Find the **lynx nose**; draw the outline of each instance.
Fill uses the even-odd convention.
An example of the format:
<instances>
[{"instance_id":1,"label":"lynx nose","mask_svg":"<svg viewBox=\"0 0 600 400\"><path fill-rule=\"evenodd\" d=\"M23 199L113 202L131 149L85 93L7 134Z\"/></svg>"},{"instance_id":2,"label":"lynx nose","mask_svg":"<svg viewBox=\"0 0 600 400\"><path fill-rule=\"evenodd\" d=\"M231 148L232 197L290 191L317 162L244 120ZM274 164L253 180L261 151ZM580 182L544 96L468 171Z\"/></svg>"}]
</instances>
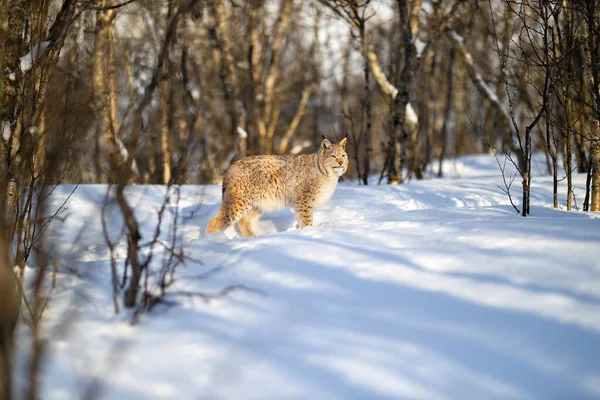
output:
<instances>
[{"instance_id":1,"label":"lynx nose","mask_svg":"<svg viewBox=\"0 0 600 400\"><path fill-rule=\"evenodd\" d=\"M338 159L337 161L340 166L343 165L343 160Z\"/></svg>"}]
</instances>

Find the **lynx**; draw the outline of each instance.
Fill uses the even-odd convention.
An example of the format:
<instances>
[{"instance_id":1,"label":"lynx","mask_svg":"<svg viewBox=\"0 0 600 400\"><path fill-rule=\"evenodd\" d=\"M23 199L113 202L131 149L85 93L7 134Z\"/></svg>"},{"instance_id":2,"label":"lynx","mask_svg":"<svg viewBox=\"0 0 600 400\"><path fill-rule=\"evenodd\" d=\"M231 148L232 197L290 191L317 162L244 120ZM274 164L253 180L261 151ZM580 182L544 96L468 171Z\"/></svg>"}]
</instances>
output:
<instances>
[{"instance_id":1,"label":"lynx","mask_svg":"<svg viewBox=\"0 0 600 400\"><path fill-rule=\"evenodd\" d=\"M222 202L219 212L208 224L206 233L220 232L237 222L240 232L243 236L256 236L254 225L264 211L273 211L288 207L293 207L300 228L312 225L314 209L325 204L333 194L339 179L347 170L348 158L346 151L346 137L335 144L324 138L316 153L300 155L270 155L246 157L234 163L225 173L222 188Z\"/></svg>"}]
</instances>

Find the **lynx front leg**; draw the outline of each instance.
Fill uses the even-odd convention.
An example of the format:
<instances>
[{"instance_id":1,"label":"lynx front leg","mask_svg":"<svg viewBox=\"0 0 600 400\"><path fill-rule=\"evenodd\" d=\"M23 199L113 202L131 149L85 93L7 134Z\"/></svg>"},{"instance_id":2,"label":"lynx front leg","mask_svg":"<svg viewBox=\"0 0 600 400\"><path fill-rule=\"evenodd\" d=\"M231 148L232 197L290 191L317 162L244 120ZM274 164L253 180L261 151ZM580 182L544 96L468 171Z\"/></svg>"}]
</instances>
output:
<instances>
[{"instance_id":1,"label":"lynx front leg","mask_svg":"<svg viewBox=\"0 0 600 400\"><path fill-rule=\"evenodd\" d=\"M224 228L222 218L222 212L223 211L219 210L218 214L213 218L210 220L207 226L206 231L207 235L209 233L221 232Z\"/></svg>"},{"instance_id":2,"label":"lynx front leg","mask_svg":"<svg viewBox=\"0 0 600 400\"><path fill-rule=\"evenodd\" d=\"M313 222L314 206L307 202L303 202L298 205L295 208L296 217L299 225L299 228L303 228L307 226L312 226Z\"/></svg>"}]
</instances>

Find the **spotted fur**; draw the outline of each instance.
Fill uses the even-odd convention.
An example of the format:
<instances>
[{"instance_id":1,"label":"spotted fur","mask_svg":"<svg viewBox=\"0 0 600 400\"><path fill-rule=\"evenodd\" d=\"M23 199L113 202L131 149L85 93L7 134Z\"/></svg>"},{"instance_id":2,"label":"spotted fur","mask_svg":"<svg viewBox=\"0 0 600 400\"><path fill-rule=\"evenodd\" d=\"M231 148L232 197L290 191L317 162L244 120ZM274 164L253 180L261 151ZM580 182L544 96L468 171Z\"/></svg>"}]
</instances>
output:
<instances>
[{"instance_id":1,"label":"spotted fur","mask_svg":"<svg viewBox=\"0 0 600 400\"><path fill-rule=\"evenodd\" d=\"M226 172L223 181L223 193L222 202L219 212L209 223L206 230L207 233L220 232L237 222L242 236L256 236L254 225L264 211L273 211L283 208L290 207L294 209L300 228L312 225L314 210L328 201L335 190L339 177L347 171L348 157L345 150L346 138L334 144L325 138L316 153L303 155L271 155L247 157L236 162Z\"/></svg>"}]
</instances>

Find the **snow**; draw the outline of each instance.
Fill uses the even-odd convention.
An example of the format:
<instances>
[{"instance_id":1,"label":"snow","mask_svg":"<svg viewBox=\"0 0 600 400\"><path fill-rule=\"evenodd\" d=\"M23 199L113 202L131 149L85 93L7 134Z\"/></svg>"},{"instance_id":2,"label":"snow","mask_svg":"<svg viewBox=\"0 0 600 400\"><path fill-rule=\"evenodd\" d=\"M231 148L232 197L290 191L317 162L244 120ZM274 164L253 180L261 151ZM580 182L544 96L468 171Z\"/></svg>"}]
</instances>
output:
<instances>
[{"instance_id":1,"label":"snow","mask_svg":"<svg viewBox=\"0 0 600 400\"><path fill-rule=\"evenodd\" d=\"M121 139L117 138L116 139L116 140L118 146L119 152L124 161L129 159L129 155L128 150L126 146L122 141ZM132 162L132 169L133 173L137 176L139 176L139 169L138 169L136 160L134 159Z\"/></svg>"},{"instance_id":2,"label":"snow","mask_svg":"<svg viewBox=\"0 0 600 400\"><path fill-rule=\"evenodd\" d=\"M20 68L23 74L30 70L40 54L44 52L47 47L50 43L48 40L37 45L34 45L31 52L24 56L20 60Z\"/></svg>"},{"instance_id":3,"label":"snow","mask_svg":"<svg viewBox=\"0 0 600 400\"><path fill-rule=\"evenodd\" d=\"M2 136L4 140L4 141L8 141L10 139L11 131L11 126L9 121L2 121Z\"/></svg>"},{"instance_id":4,"label":"snow","mask_svg":"<svg viewBox=\"0 0 600 400\"><path fill-rule=\"evenodd\" d=\"M241 139L246 139L248 137L248 133L240 126L238 126L236 130L237 130L238 135L240 138Z\"/></svg>"},{"instance_id":5,"label":"snow","mask_svg":"<svg viewBox=\"0 0 600 400\"><path fill-rule=\"evenodd\" d=\"M414 109L410 103L407 103L406 108L406 118L409 123L411 126L415 126L418 122L418 117Z\"/></svg>"},{"instance_id":6,"label":"snow","mask_svg":"<svg viewBox=\"0 0 600 400\"><path fill-rule=\"evenodd\" d=\"M452 30L448 33L454 41L459 44L464 44L464 38L455 31Z\"/></svg>"},{"instance_id":7,"label":"snow","mask_svg":"<svg viewBox=\"0 0 600 400\"><path fill-rule=\"evenodd\" d=\"M418 37L414 39L414 43L416 54L417 57L421 57L426 47L427 43L427 42L420 40Z\"/></svg>"},{"instance_id":8,"label":"snow","mask_svg":"<svg viewBox=\"0 0 600 400\"><path fill-rule=\"evenodd\" d=\"M313 143L309 140L306 140L302 142L294 145L290 151L290 154L297 154L301 152L303 150L311 146L312 144Z\"/></svg>"},{"instance_id":9,"label":"snow","mask_svg":"<svg viewBox=\"0 0 600 400\"><path fill-rule=\"evenodd\" d=\"M445 178L411 182L400 186L362 186L346 181L340 183L330 202L315 213L315 225L298 231L292 211L286 210L262 215L258 238L241 238L232 227L224 234L204 235L205 226L220 206L221 187L217 185L181 187L177 240L195 261L178 268L175 284L167 292L215 292L230 285L240 285L253 290L240 290L210 301L170 295L176 306L158 306L134 326L128 325L129 313L114 315L110 289L109 257L99 218L107 187L103 185L81 185L68 202L64 222L55 221L48 236L61 270L56 291L45 315L46 326L55 333L67 318L69 329L52 337L42 380L44 399L77 398L92 381L101 385L100 398L139 399L205 398L218 399L548 399L561 394L566 398L591 399L600 397L600 279L600 214L552 209L552 178L540 174L545 169L543 155L533 162L531 217L518 217L497 185L503 186L495 158L484 154L445 162ZM164 186L130 186L126 192L140 222L143 241L151 237L166 190ZM106 213L110 237L115 241L121 233L122 222L115 202L109 204ZM54 208L61 204L74 187L63 185L50 197ZM578 204L583 200L585 175L574 176ZM168 226L174 214L166 212L162 241L169 241ZM26 341L20 340L19 360L25 372ZM115 249L121 263L127 247L122 239ZM561 203L565 202L565 181L559 183ZM27 337L28 328L21 325L19 338ZM154 261L156 268L165 260L159 255ZM66 272L66 268L77 268L78 276ZM174 195L167 211L175 211Z\"/></svg>"}]
</instances>

